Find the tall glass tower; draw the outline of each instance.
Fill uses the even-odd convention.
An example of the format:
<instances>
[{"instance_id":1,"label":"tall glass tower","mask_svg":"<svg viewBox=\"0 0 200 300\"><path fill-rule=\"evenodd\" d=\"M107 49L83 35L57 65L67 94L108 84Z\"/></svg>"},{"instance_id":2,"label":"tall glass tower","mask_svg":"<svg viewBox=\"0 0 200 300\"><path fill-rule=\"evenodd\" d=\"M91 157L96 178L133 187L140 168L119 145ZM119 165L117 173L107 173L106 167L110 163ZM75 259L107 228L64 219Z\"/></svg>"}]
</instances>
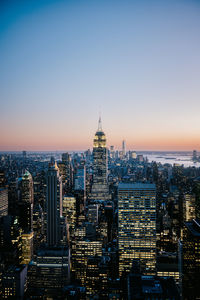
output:
<instances>
[{"instance_id":1,"label":"tall glass tower","mask_svg":"<svg viewBox=\"0 0 200 300\"><path fill-rule=\"evenodd\" d=\"M130 271L132 266L133 260L138 260L145 275L151 275L155 274L156 260L156 189L154 184L134 183L128 184L124 183L120 183L118 187L118 232L119 254L119 274L122 275L123 271Z\"/></svg>"},{"instance_id":2,"label":"tall glass tower","mask_svg":"<svg viewBox=\"0 0 200 300\"><path fill-rule=\"evenodd\" d=\"M31 174L27 171L25 171L25 172L21 178L19 178L18 182L19 192L20 198L18 203L19 215L19 221L22 228L25 233L29 232L33 230L33 205L34 199L33 184L33 180Z\"/></svg>"},{"instance_id":3,"label":"tall glass tower","mask_svg":"<svg viewBox=\"0 0 200 300\"><path fill-rule=\"evenodd\" d=\"M108 164L107 157L106 138L104 133L102 129L101 118L99 118L98 130L97 131L94 138L93 145L93 181L91 197L94 200L107 200L109 197L107 181L107 176Z\"/></svg>"},{"instance_id":4,"label":"tall glass tower","mask_svg":"<svg viewBox=\"0 0 200 300\"><path fill-rule=\"evenodd\" d=\"M21 237L21 264L28 264L32 258L33 254L33 205L34 199L33 180L31 174L27 171L26 170L22 177L18 179L19 197L18 206L19 224L23 231Z\"/></svg>"},{"instance_id":5,"label":"tall glass tower","mask_svg":"<svg viewBox=\"0 0 200 300\"><path fill-rule=\"evenodd\" d=\"M49 247L59 245L59 244L61 240L60 218L62 215L62 182L57 165L56 163L50 165L48 170L47 177L47 231L47 242Z\"/></svg>"}]
</instances>

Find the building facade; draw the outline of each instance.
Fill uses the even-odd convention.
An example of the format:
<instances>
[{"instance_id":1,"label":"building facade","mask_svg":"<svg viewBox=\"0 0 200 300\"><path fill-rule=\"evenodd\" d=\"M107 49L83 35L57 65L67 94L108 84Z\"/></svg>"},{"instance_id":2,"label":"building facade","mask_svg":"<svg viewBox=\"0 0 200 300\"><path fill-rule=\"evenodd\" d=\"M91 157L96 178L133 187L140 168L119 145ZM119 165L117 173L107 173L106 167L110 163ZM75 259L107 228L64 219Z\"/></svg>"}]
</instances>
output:
<instances>
[{"instance_id":1,"label":"building facade","mask_svg":"<svg viewBox=\"0 0 200 300\"><path fill-rule=\"evenodd\" d=\"M183 299L200 299L200 290L199 286L200 278L200 221L195 219L189 222L185 222L183 231L182 254L182 273Z\"/></svg>"},{"instance_id":2,"label":"building facade","mask_svg":"<svg viewBox=\"0 0 200 300\"><path fill-rule=\"evenodd\" d=\"M118 187L118 234L119 256L119 272L120 277L124 271L129 271L132 266L133 259L138 259L145 275L155 274L156 262L156 189L154 184L144 184L140 183L132 184L120 183Z\"/></svg>"},{"instance_id":3,"label":"building facade","mask_svg":"<svg viewBox=\"0 0 200 300\"><path fill-rule=\"evenodd\" d=\"M56 163L54 164L50 164L49 167L47 174L47 195L46 208L47 214L46 212L47 222L47 243L49 247L55 246L59 244L61 239L60 220L61 215L62 217L62 183L58 168Z\"/></svg>"},{"instance_id":4,"label":"building facade","mask_svg":"<svg viewBox=\"0 0 200 300\"><path fill-rule=\"evenodd\" d=\"M49 249L40 250L35 257L29 264L28 269L28 291L27 293L30 298L28 299L38 299L40 295L42 297L49 297L55 299L59 296L60 297L63 293L63 288L69 284L70 280L70 253L69 249L61 248L55 248ZM41 298L46 299L48 298ZM38 296L38 298L35 297Z\"/></svg>"},{"instance_id":5,"label":"building facade","mask_svg":"<svg viewBox=\"0 0 200 300\"><path fill-rule=\"evenodd\" d=\"M0 188L0 217L5 216L8 214L8 189L6 188L2 188L4 187Z\"/></svg>"},{"instance_id":6,"label":"building facade","mask_svg":"<svg viewBox=\"0 0 200 300\"><path fill-rule=\"evenodd\" d=\"M33 231L33 207L34 197L33 182L32 175L28 172L30 171L25 171L25 172L21 178L20 177L18 181L19 195L18 209L19 211L19 222L24 232L27 233Z\"/></svg>"},{"instance_id":7,"label":"building facade","mask_svg":"<svg viewBox=\"0 0 200 300\"><path fill-rule=\"evenodd\" d=\"M108 155L106 145L106 138L104 133L102 129L101 120L102 119L99 119L99 123L97 133L96 131L95 137L93 143L93 182L92 187L91 198L94 200L108 200L109 197L107 180L108 164Z\"/></svg>"}]
</instances>

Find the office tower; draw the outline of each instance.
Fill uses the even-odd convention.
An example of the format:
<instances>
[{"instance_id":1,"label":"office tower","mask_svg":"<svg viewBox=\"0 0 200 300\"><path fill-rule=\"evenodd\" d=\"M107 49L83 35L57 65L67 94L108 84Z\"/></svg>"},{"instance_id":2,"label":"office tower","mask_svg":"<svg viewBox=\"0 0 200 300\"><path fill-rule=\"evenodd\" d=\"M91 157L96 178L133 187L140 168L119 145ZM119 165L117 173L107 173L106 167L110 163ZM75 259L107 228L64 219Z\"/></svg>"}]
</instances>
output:
<instances>
[{"instance_id":1,"label":"office tower","mask_svg":"<svg viewBox=\"0 0 200 300\"><path fill-rule=\"evenodd\" d=\"M18 207L19 201L18 190L17 185L18 187L18 180L15 179L10 182L9 181L8 192L8 214L11 215L15 215L19 208Z\"/></svg>"},{"instance_id":2,"label":"office tower","mask_svg":"<svg viewBox=\"0 0 200 300\"><path fill-rule=\"evenodd\" d=\"M123 156L125 159L126 153L126 143L124 139L122 142L122 150Z\"/></svg>"},{"instance_id":3,"label":"office tower","mask_svg":"<svg viewBox=\"0 0 200 300\"><path fill-rule=\"evenodd\" d=\"M86 290L86 294L88 298L95 299L108 299L108 284L107 286L108 278L108 269L107 262L105 257L91 256L92 257L88 257L86 275L86 284L85 282Z\"/></svg>"},{"instance_id":4,"label":"office tower","mask_svg":"<svg viewBox=\"0 0 200 300\"><path fill-rule=\"evenodd\" d=\"M86 163L87 164L91 162L92 154L90 149L88 149L88 150L84 152L84 156Z\"/></svg>"},{"instance_id":5,"label":"office tower","mask_svg":"<svg viewBox=\"0 0 200 300\"><path fill-rule=\"evenodd\" d=\"M113 217L113 204L112 202L108 202L105 206L105 214L107 226L107 242L111 242L112 240L112 233Z\"/></svg>"},{"instance_id":6,"label":"office tower","mask_svg":"<svg viewBox=\"0 0 200 300\"><path fill-rule=\"evenodd\" d=\"M197 151L195 150L193 150L193 160L196 161L197 161L198 157L197 156Z\"/></svg>"},{"instance_id":7,"label":"office tower","mask_svg":"<svg viewBox=\"0 0 200 300\"><path fill-rule=\"evenodd\" d=\"M137 155L137 161L139 162L143 162L144 160L144 159L143 155Z\"/></svg>"},{"instance_id":8,"label":"office tower","mask_svg":"<svg viewBox=\"0 0 200 300\"><path fill-rule=\"evenodd\" d=\"M107 157L106 138L104 133L102 130L101 119L99 119L99 123L97 133L96 131L95 137L93 143L93 182L92 187L91 198L94 200L108 200L109 196L108 190L107 179Z\"/></svg>"},{"instance_id":9,"label":"office tower","mask_svg":"<svg viewBox=\"0 0 200 300\"><path fill-rule=\"evenodd\" d=\"M85 165L81 165L77 167L76 170L74 182L74 187L75 191L81 191L79 190L85 191L85 182L86 178Z\"/></svg>"},{"instance_id":10,"label":"office tower","mask_svg":"<svg viewBox=\"0 0 200 300\"><path fill-rule=\"evenodd\" d=\"M97 204L91 204L89 205L88 206L88 211L87 213L88 221L93 224L96 225L98 224L98 217L99 205Z\"/></svg>"},{"instance_id":11,"label":"office tower","mask_svg":"<svg viewBox=\"0 0 200 300\"><path fill-rule=\"evenodd\" d=\"M46 214L47 220L47 242L48 246L55 246L59 244L61 239L60 224L60 218L62 215L62 183L58 168L56 163L54 164L50 164L49 167L47 174L47 197L46 204L47 216Z\"/></svg>"},{"instance_id":12,"label":"office tower","mask_svg":"<svg viewBox=\"0 0 200 300\"><path fill-rule=\"evenodd\" d=\"M26 159L27 153L26 151L22 151L23 160L24 159Z\"/></svg>"},{"instance_id":13,"label":"office tower","mask_svg":"<svg viewBox=\"0 0 200 300\"><path fill-rule=\"evenodd\" d=\"M110 146L110 158L113 159L115 158L115 155L114 146Z\"/></svg>"},{"instance_id":14,"label":"office tower","mask_svg":"<svg viewBox=\"0 0 200 300\"><path fill-rule=\"evenodd\" d=\"M123 152L121 151L118 152L119 158L121 160L123 160Z\"/></svg>"},{"instance_id":15,"label":"office tower","mask_svg":"<svg viewBox=\"0 0 200 300\"><path fill-rule=\"evenodd\" d=\"M135 151L129 151L129 159L134 159L134 161L137 157L137 155Z\"/></svg>"},{"instance_id":16,"label":"office tower","mask_svg":"<svg viewBox=\"0 0 200 300\"><path fill-rule=\"evenodd\" d=\"M86 276L88 260L88 258L93 256L100 257L102 256L102 243L99 241L91 241L87 239L84 239L80 240L80 236L78 241L78 239L74 241L73 240L72 249L72 267L75 274L75 278L76 280L80 280L82 285L84 286L86 282L87 277Z\"/></svg>"},{"instance_id":17,"label":"office tower","mask_svg":"<svg viewBox=\"0 0 200 300\"><path fill-rule=\"evenodd\" d=\"M0 187L0 219L2 216L6 216L8 213L8 189L6 188Z\"/></svg>"},{"instance_id":18,"label":"office tower","mask_svg":"<svg viewBox=\"0 0 200 300\"><path fill-rule=\"evenodd\" d=\"M25 172L22 177L21 188L21 201L31 203L33 203L33 180L31 174L30 175L29 171L25 171Z\"/></svg>"},{"instance_id":19,"label":"office tower","mask_svg":"<svg viewBox=\"0 0 200 300\"><path fill-rule=\"evenodd\" d=\"M26 286L27 272L27 266L24 265L18 266L11 265L3 272L2 277L2 299L12 299L23 300L24 298L24 294Z\"/></svg>"},{"instance_id":20,"label":"office tower","mask_svg":"<svg viewBox=\"0 0 200 300\"><path fill-rule=\"evenodd\" d=\"M33 239L34 235L32 230L31 232L27 233L22 233L21 238L21 264L28 264L31 260L33 256Z\"/></svg>"},{"instance_id":21,"label":"office tower","mask_svg":"<svg viewBox=\"0 0 200 300\"><path fill-rule=\"evenodd\" d=\"M34 177L34 204L38 205L39 204L44 212L45 203L46 195L46 173L43 169L42 171L37 173Z\"/></svg>"},{"instance_id":22,"label":"office tower","mask_svg":"<svg viewBox=\"0 0 200 300\"><path fill-rule=\"evenodd\" d=\"M18 181L19 195L19 201L18 205L19 213L19 221L21 228L22 226L23 231L27 233L33 230L33 180L31 174L27 171L25 171L25 172L21 178L20 177Z\"/></svg>"},{"instance_id":23,"label":"office tower","mask_svg":"<svg viewBox=\"0 0 200 300\"><path fill-rule=\"evenodd\" d=\"M21 239L21 246L20 244L21 252L21 264L28 264L32 258L33 254L33 194L33 180L31 174L27 171L25 171L25 172L21 178L20 177L18 181L19 195L18 210L19 220L19 224L22 230Z\"/></svg>"},{"instance_id":24,"label":"office tower","mask_svg":"<svg viewBox=\"0 0 200 300\"><path fill-rule=\"evenodd\" d=\"M84 216L85 205L86 199L86 192L83 190L75 190L74 193L74 195L76 199L76 215L77 221L81 218L85 217Z\"/></svg>"},{"instance_id":25,"label":"office tower","mask_svg":"<svg viewBox=\"0 0 200 300\"><path fill-rule=\"evenodd\" d=\"M67 223L69 227L70 238L74 236L74 231L76 223L76 198L72 196L68 195L70 196L64 196L63 201L63 218L64 216L67 220Z\"/></svg>"},{"instance_id":26,"label":"office tower","mask_svg":"<svg viewBox=\"0 0 200 300\"><path fill-rule=\"evenodd\" d=\"M177 253L167 252L163 251L161 255L160 253L157 257L156 272L158 277L173 277L177 285L179 285L180 281L180 274L179 270L178 257Z\"/></svg>"},{"instance_id":27,"label":"office tower","mask_svg":"<svg viewBox=\"0 0 200 300\"><path fill-rule=\"evenodd\" d=\"M33 297L33 299L62 299L64 287L68 285L70 281L70 253L69 249L65 248L55 248L53 249L45 249L38 251L36 256L34 258L29 264L28 269L28 289L27 293L28 297Z\"/></svg>"},{"instance_id":28,"label":"office tower","mask_svg":"<svg viewBox=\"0 0 200 300\"><path fill-rule=\"evenodd\" d=\"M60 247L67 247L69 240L69 226L68 226L66 218L63 216L61 216L60 219L60 237L61 235L60 243Z\"/></svg>"},{"instance_id":29,"label":"office tower","mask_svg":"<svg viewBox=\"0 0 200 300\"><path fill-rule=\"evenodd\" d=\"M28 272L28 289L27 293L28 297L34 297L32 298L42 297L46 299L60 297L62 296L64 286L68 284L70 279L70 253L69 248L65 247L67 243L66 238L66 223L65 218L62 214L62 180L56 163L50 163L47 173L47 184L46 207L47 240L47 247L43 247L42 249L38 250L33 260L29 263Z\"/></svg>"},{"instance_id":30,"label":"office tower","mask_svg":"<svg viewBox=\"0 0 200 300\"><path fill-rule=\"evenodd\" d=\"M185 194L183 198L183 220L187 222L187 221L191 221L196 218L195 205L195 195L189 194Z\"/></svg>"},{"instance_id":31,"label":"office tower","mask_svg":"<svg viewBox=\"0 0 200 300\"><path fill-rule=\"evenodd\" d=\"M58 163L59 170L60 174L62 177L63 189L68 192L71 190L72 184L72 173L71 158L69 154L70 153L63 153L62 156L62 161Z\"/></svg>"},{"instance_id":32,"label":"office tower","mask_svg":"<svg viewBox=\"0 0 200 300\"><path fill-rule=\"evenodd\" d=\"M41 204L35 204L33 210L33 222L34 240L34 250L38 249L41 243L44 242L44 214L41 206L39 205Z\"/></svg>"},{"instance_id":33,"label":"office tower","mask_svg":"<svg viewBox=\"0 0 200 300\"><path fill-rule=\"evenodd\" d=\"M182 271L183 279L182 283L183 291L183 299L200 299L200 290L199 286L200 280L200 224L199 220L192 220L192 221L184 223L183 235L182 248Z\"/></svg>"},{"instance_id":34,"label":"office tower","mask_svg":"<svg viewBox=\"0 0 200 300\"><path fill-rule=\"evenodd\" d=\"M127 282L127 289L126 287L127 294L124 299L131 300L138 300L142 299L149 300L163 299L176 300L180 300L179 292L173 278L169 277L146 276L136 273L132 273L128 275Z\"/></svg>"},{"instance_id":35,"label":"office tower","mask_svg":"<svg viewBox=\"0 0 200 300\"><path fill-rule=\"evenodd\" d=\"M22 254L21 251L21 246L22 242L21 237L22 233L22 229L19 227L18 218L10 215L8 215L0 218L0 255L1 257L7 265L13 264L17 264L21 263Z\"/></svg>"},{"instance_id":36,"label":"office tower","mask_svg":"<svg viewBox=\"0 0 200 300\"><path fill-rule=\"evenodd\" d=\"M122 275L123 271L128 272L131 268L133 259L138 259L146 275L155 274L156 258L156 189L154 184L146 184L138 183L132 184L120 183L118 186L118 233L119 255L119 274Z\"/></svg>"},{"instance_id":37,"label":"office tower","mask_svg":"<svg viewBox=\"0 0 200 300\"><path fill-rule=\"evenodd\" d=\"M106 247L107 246L108 236L108 230L107 221L105 216L105 212L101 209L99 215L100 215L99 218L98 227L96 227L97 237L97 239L101 241L103 243L103 247Z\"/></svg>"},{"instance_id":38,"label":"office tower","mask_svg":"<svg viewBox=\"0 0 200 300\"><path fill-rule=\"evenodd\" d=\"M84 212L85 208L86 194L86 171L85 166L82 161L81 163L76 169L74 180L74 193L76 200L76 213L77 219L78 219L80 215Z\"/></svg>"}]
</instances>

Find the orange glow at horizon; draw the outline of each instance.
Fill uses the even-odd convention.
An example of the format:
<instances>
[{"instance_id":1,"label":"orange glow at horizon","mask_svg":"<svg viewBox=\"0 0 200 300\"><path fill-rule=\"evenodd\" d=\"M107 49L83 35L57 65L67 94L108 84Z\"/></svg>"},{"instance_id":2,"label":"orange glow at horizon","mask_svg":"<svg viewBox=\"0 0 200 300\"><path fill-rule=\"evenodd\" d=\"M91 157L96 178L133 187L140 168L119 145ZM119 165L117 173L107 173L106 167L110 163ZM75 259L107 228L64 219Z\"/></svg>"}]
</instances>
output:
<instances>
[{"instance_id":1,"label":"orange glow at horizon","mask_svg":"<svg viewBox=\"0 0 200 300\"><path fill-rule=\"evenodd\" d=\"M65 137L61 136L49 136L25 137L27 138L16 136L11 138L5 137L0 139L0 151L20 151L24 150L31 151L71 151L83 151L93 147L93 136L91 133L90 136L83 136L79 137L77 136L69 135ZM107 137L107 145L108 149L112 144L116 150L120 150L122 146L122 140L124 139L126 143L127 150L146 151L191 151L195 149L200 151L200 137L194 136L187 137L151 136L146 136L130 136L119 138L113 137Z\"/></svg>"}]
</instances>

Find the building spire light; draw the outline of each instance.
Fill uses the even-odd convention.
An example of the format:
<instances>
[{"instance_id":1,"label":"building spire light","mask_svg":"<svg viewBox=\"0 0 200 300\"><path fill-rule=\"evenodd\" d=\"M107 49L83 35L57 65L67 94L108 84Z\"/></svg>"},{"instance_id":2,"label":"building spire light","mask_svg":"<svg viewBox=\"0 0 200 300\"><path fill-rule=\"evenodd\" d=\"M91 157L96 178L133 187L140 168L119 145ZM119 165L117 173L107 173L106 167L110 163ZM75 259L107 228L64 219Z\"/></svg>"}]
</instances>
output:
<instances>
[{"instance_id":1,"label":"building spire light","mask_svg":"<svg viewBox=\"0 0 200 300\"><path fill-rule=\"evenodd\" d=\"M98 127L98 132L101 131L102 131L102 125L101 116L99 116Z\"/></svg>"}]
</instances>

